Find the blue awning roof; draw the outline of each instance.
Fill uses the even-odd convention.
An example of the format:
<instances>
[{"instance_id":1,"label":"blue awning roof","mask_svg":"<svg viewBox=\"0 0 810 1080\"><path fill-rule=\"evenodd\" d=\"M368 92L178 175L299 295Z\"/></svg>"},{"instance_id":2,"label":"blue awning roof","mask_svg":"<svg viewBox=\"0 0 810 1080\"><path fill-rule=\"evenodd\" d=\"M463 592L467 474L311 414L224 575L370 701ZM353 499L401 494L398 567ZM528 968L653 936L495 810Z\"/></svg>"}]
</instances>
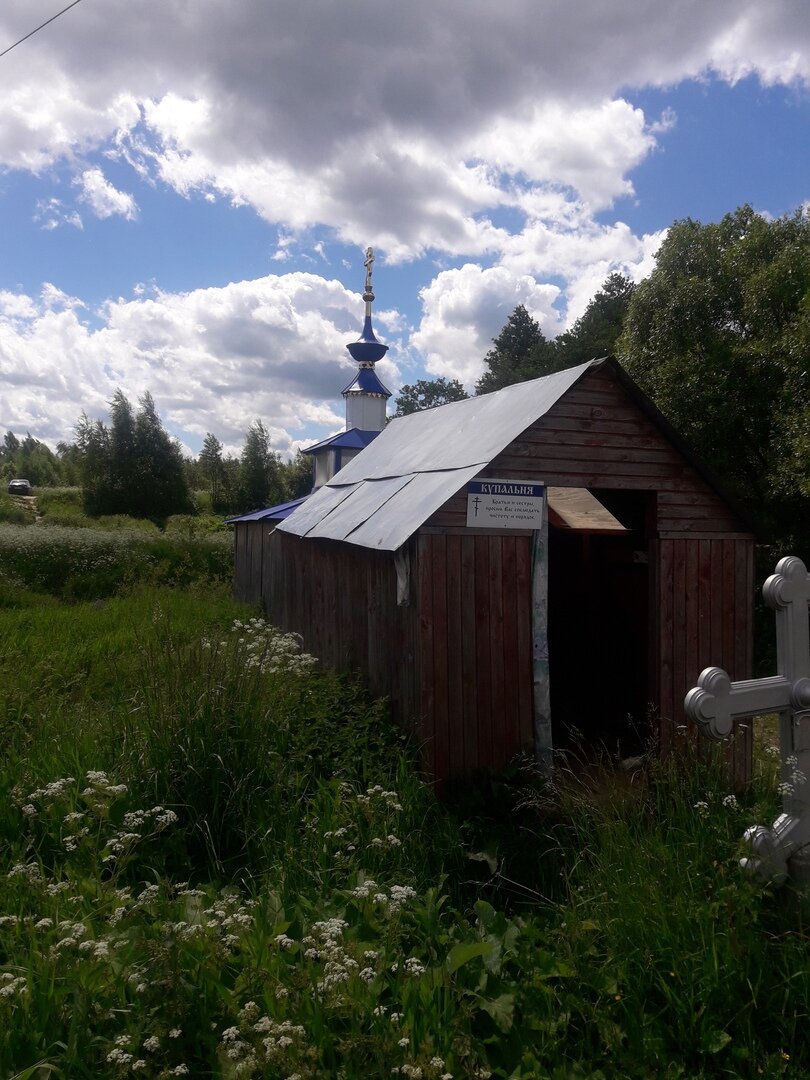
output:
<instances>
[{"instance_id":1,"label":"blue awning roof","mask_svg":"<svg viewBox=\"0 0 810 1080\"><path fill-rule=\"evenodd\" d=\"M361 367L352 381L342 391L343 396L349 393L366 393L379 395L389 398L391 393L380 380L375 371L372 367Z\"/></svg>"},{"instance_id":2,"label":"blue awning roof","mask_svg":"<svg viewBox=\"0 0 810 1080\"><path fill-rule=\"evenodd\" d=\"M226 523L238 523L267 520L283 520L294 512L310 495L279 504L272 507L256 511L226 520Z\"/></svg>"},{"instance_id":3,"label":"blue awning roof","mask_svg":"<svg viewBox=\"0 0 810 1080\"><path fill-rule=\"evenodd\" d=\"M371 443L380 433L379 431L370 431L352 428L347 431L340 432L306 448L302 452L306 454L327 448L338 448L363 449Z\"/></svg>"}]
</instances>

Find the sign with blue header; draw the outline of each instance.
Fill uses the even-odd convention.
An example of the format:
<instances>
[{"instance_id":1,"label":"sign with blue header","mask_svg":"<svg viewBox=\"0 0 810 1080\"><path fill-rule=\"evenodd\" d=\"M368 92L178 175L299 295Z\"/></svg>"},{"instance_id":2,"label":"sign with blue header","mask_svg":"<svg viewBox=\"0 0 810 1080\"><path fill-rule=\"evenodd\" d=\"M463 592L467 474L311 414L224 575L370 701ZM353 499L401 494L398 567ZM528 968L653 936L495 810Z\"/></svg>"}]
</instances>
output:
<instances>
[{"instance_id":1,"label":"sign with blue header","mask_svg":"<svg viewBox=\"0 0 810 1080\"><path fill-rule=\"evenodd\" d=\"M498 529L542 529L546 489L543 482L528 482L505 479L484 479L470 481L467 486L467 527Z\"/></svg>"}]
</instances>

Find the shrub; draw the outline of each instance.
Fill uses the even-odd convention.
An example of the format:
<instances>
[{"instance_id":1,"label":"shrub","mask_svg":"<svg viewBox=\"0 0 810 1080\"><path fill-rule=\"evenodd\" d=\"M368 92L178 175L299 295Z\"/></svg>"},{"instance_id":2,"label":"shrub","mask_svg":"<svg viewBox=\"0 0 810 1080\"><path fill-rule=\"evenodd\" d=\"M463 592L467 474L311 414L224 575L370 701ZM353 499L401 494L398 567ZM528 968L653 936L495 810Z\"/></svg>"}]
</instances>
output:
<instances>
[{"instance_id":1,"label":"shrub","mask_svg":"<svg viewBox=\"0 0 810 1080\"><path fill-rule=\"evenodd\" d=\"M0 525L0 577L33 591L46 593L66 599L98 598L113 595L122 588L138 583L167 584L187 586L197 582L227 582L232 575L232 541L228 535L215 535L205 539L175 541L165 537L150 522L131 529L121 522L111 529L79 529L54 526L47 528L24 528L12 525Z\"/></svg>"},{"instance_id":2,"label":"shrub","mask_svg":"<svg viewBox=\"0 0 810 1080\"><path fill-rule=\"evenodd\" d=\"M0 491L0 523L8 523L18 525L26 525L33 524L35 517L34 511L30 505L10 496L4 491Z\"/></svg>"},{"instance_id":3,"label":"shrub","mask_svg":"<svg viewBox=\"0 0 810 1080\"><path fill-rule=\"evenodd\" d=\"M207 514L197 516L193 515L174 515L168 518L165 525L165 533L169 536L177 536L190 540L207 536L213 533L223 533L231 531L224 523L224 518Z\"/></svg>"}]
</instances>

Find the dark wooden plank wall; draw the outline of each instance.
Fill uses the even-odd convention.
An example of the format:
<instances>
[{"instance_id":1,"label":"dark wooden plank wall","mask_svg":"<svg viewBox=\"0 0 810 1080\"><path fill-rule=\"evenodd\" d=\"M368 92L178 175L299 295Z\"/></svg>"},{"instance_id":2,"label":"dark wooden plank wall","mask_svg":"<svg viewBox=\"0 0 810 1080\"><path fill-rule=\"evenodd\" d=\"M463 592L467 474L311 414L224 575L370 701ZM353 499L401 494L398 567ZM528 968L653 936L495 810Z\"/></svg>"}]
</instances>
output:
<instances>
[{"instance_id":1,"label":"dark wooden plank wall","mask_svg":"<svg viewBox=\"0 0 810 1080\"><path fill-rule=\"evenodd\" d=\"M568 394L496 458L481 475L545 481L549 485L655 492L655 513L650 523L649 550L651 611L658 614L651 628L652 693L660 713L660 736L664 750L675 744L677 729L684 724L683 698L705 666L724 666L734 678L750 678L753 598L753 537L729 505L673 445L606 370L588 372ZM427 522L428 527L462 528L466 519L466 495L462 492L453 497ZM750 724L737 738L729 749L735 777L741 783L750 772Z\"/></svg>"},{"instance_id":2,"label":"dark wooden plank wall","mask_svg":"<svg viewBox=\"0 0 810 1080\"><path fill-rule=\"evenodd\" d=\"M531 641L530 535L484 534L422 530L418 535L418 593L419 601L418 644L421 693L420 715L428 769L439 779L473 774L478 769L503 767L521 750L532 749L533 725Z\"/></svg>"},{"instance_id":3,"label":"dark wooden plank wall","mask_svg":"<svg viewBox=\"0 0 810 1080\"><path fill-rule=\"evenodd\" d=\"M276 527L276 521L254 521L235 524L234 565L233 591L235 599L248 603L258 602L262 598L263 586L263 570L265 559L265 547L267 539Z\"/></svg>"},{"instance_id":4,"label":"dark wooden plank wall","mask_svg":"<svg viewBox=\"0 0 810 1080\"><path fill-rule=\"evenodd\" d=\"M598 370L587 373L563 398L490 463L481 475L541 479L551 486L626 489L657 492L657 530L659 535L725 534L749 537L748 530L729 506L677 450L607 371ZM466 497L463 492L451 498L426 524L432 526L464 526L466 519Z\"/></svg>"},{"instance_id":5,"label":"dark wooden plank wall","mask_svg":"<svg viewBox=\"0 0 810 1080\"><path fill-rule=\"evenodd\" d=\"M754 582L753 543L723 538L664 538L655 541L658 571L655 580L657 624L654 628L658 638L658 674L657 697L661 718L660 733L662 748L665 752L678 746L684 739L683 697L694 686L701 671L708 666L724 667L733 680L751 678L753 629L752 624ZM742 784L750 777L752 746L752 723L740 722L729 745L729 761L735 783Z\"/></svg>"},{"instance_id":6,"label":"dark wooden plank wall","mask_svg":"<svg viewBox=\"0 0 810 1080\"><path fill-rule=\"evenodd\" d=\"M235 524L234 561L234 577L233 590L235 599L244 602L250 602L260 596L260 582L258 587L251 582L251 560L249 554L249 536L250 524Z\"/></svg>"},{"instance_id":7,"label":"dark wooden plank wall","mask_svg":"<svg viewBox=\"0 0 810 1080\"><path fill-rule=\"evenodd\" d=\"M418 658L416 648L416 573L412 575L410 602L403 607L397 604L397 580L393 554L327 540L304 540L274 530L264 541L263 598L268 618L283 629L301 634L305 650L318 657L324 667L342 671L360 671L373 696L389 697L394 718L404 724L412 723L417 715ZM415 563L415 540L409 543L411 558Z\"/></svg>"}]
</instances>

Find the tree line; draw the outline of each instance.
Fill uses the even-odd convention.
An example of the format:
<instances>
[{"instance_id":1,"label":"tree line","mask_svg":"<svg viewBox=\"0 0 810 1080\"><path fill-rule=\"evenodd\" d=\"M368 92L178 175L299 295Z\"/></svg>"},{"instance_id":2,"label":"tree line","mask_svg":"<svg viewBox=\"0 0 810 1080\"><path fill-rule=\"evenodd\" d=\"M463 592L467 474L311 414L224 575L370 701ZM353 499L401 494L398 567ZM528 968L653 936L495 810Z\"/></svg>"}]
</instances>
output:
<instances>
[{"instance_id":1,"label":"tree line","mask_svg":"<svg viewBox=\"0 0 810 1080\"><path fill-rule=\"evenodd\" d=\"M165 431L150 393L141 396L136 410L119 388L113 395L108 423L82 415L77 422L75 442L58 442L56 452L27 433L22 440L9 430L0 445L0 479L4 485L14 477L26 478L35 486L81 486L84 508L90 516L122 514L162 522L171 515L197 512L200 491L206 493L212 512L225 515L247 512L308 494L312 487L312 461L300 451L287 463L271 448L269 433L260 419L249 426L240 456L226 455L222 444L213 433L207 433L200 454L195 458L184 457L180 444Z\"/></svg>"},{"instance_id":2,"label":"tree line","mask_svg":"<svg viewBox=\"0 0 810 1080\"><path fill-rule=\"evenodd\" d=\"M689 218L675 222L663 241L650 276L636 285L620 274L611 274L572 328L549 342L524 306L516 306L484 359L484 372L474 387L478 395L600 357L614 355L701 459L714 471L728 491L749 509L762 537L783 549L810 556L810 214L805 208L777 219L766 218L744 205L715 224L702 224ZM455 380L435 379L404 386L396 402L396 416L468 396Z\"/></svg>"},{"instance_id":3,"label":"tree line","mask_svg":"<svg viewBox=\"0 0 810 1080\"><path fill-rule=\"evenodd\" d=\"M515 307L484 358L484 370L474 389L478 395L606 355L614 355L732 494L750 508L763 536L784 547L810 555L810 421L808 363L810 352L810 213L804 209L777 219L764 218L745 205L716 223L705 225L688 218L674 223L658 252L652 274L637 285L619 273L612 273L571 328L550 341L524 306ZM23 476L35 484L81 483L90 512L140 514L157 520L192 507L191 491L208 490L213 510L222 513L246 512L309 493L312 483L311 461L300 452L287 464L271 448L268 432L259 419L249 427L240 457L225 455L217 437L208 432L198 458L183 460L179 445L164 432L150 395L144 395L135 411L119 389L110 404L110 424L79 418L75 443L58 443L56 454L28 433L22 441L9 431L0 447L0 479ZM395 402L395 417L468 397L458 380L439 378L403 386Z\"/></svg>"}]
</instances>

